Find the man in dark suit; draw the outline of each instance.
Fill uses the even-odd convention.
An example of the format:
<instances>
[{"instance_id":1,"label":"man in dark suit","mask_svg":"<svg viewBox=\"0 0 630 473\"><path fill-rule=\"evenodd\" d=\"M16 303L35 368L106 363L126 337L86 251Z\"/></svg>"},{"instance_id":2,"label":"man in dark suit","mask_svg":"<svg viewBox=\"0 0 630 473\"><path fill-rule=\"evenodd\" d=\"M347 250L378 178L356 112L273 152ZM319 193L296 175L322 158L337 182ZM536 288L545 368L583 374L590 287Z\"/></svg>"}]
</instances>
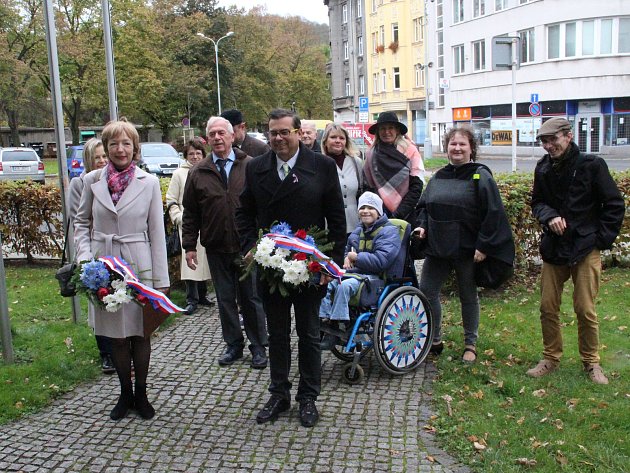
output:
<instances>
[{"instance_id":1,"label":"man in dark suit","mask_svg":"<svg viewBox=\"0 0 630 473\"><path fill-rule=\"evenodd\" d=\"M224 111L221 116L229 121L232 125L234 132L234 146L241 149L243 151L249 156L255 157L263 154L269 151L269 146L259 139L253 138L247 134L247 125L241 112L236 109L230 109Z\"/></svg>"},{"instance_id":2,"label":"man in dark suit","mask_svg":"<svg viewBox=\"0 0 630 473\"><path fill-rule=\"evenodd\" d=\"M241 196L241 206L237 211L237 222L243 252L251 259L250 251L256 242L260 228L267 231L274 222L287 222L294 231L315 226L329 229L328 239L335 245L330 255L338 264L342 263L346 234L344 207L335 163L332 159L311 151L300 142L301 134L300 119L293 111L278 109L270 112L269 127L271 151L251 161L246 168L245 186ZM300 377L296 398L299 405L300 422L306 427L314 426L319 417L315 403L321 387L321 359L318 309L330 278L322 274L318 285L305 286L299 290L291 290L286 298L277 291L271 294L265 284L261 282L261 294L267 318L269 336L270 392L272 396L257 416L257 422L262 423L274 420L290 407L290 389L289 374L291 362L290 340L291 326L291 306L294 310L296 329L298 336L298 358Z\"/></svg>"}]
</instances>

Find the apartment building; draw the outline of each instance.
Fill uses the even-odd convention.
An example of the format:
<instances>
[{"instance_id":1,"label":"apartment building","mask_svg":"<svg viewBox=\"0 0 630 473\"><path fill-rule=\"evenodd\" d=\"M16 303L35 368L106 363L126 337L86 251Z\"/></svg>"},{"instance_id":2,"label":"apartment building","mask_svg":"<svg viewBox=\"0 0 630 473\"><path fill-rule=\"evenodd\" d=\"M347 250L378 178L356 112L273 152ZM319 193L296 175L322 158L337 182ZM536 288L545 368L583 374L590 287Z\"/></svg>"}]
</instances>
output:
<instances>
[{"instance_id":1,"label":"apartment building","mask_svg":"<svg viewBox=\"0 0 630 473\"><path fill-rule=\"evenodd\" d=\"M628 154L630 150L630 0L426 0L429 12L428 34L431 39L429 51L431 82L430 97L435 106L430 112L433 142L436 149L443 132L453 125L468 124L473 127L485 153L505 153L511 142L512 71L508 70L493 70L493 37L502 36L517 38L520 67L516 72L517 133L519 154L530 153L539 155L542 151L535 144L535 133L542 121L554 116L563 116L573 123L576 142L583 151L604 154ZM539 106L530 107L533 101Z\"/></svg>"}]
</instances>

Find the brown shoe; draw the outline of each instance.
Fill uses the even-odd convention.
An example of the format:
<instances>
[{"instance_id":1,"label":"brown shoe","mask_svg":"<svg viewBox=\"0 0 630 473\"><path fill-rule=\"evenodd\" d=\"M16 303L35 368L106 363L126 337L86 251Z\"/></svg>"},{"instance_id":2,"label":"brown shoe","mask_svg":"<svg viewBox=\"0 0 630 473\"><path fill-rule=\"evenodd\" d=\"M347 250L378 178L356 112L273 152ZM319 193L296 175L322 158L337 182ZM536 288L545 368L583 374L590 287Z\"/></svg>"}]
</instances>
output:
<instances>
[{"instance_id":1,"label":"brown shoe","mask_svg":"<svg viewBox=\"0 0 630 473\"><path fill-rule=\"evenodd\" d=\"M549 359L543 359L533 368L529 369L526 373L528 376L538 378L546 375L554 371L558 368L559 363Z\"/></svg>"},{"instance_id":2,"label":"brown shoe","mask_svg":"<svg viewBox=\"0 0 630 473\"><path fill-rule=\"evenodd\" d=\"M602 369L600 365L596 363L590 364L585 364L585 371L587 372L589 377L594 383L606 385L609 382Z\"/></svg>"}]
</instances>

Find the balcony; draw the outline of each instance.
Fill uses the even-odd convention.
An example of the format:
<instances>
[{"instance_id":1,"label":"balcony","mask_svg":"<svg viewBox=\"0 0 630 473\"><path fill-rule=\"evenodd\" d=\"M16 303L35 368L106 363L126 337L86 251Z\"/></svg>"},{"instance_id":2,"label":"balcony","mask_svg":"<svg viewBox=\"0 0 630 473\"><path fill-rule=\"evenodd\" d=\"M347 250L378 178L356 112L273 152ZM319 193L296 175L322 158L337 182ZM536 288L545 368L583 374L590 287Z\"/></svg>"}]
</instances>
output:
<instances>
[{"instance_id":1,"label":"balcony","mask_svg":"<svg viewBox=\"0 0 630 473\"><path fill-rule=\"evenodd\" d=\"M353 97L349 96L344 96L346 97L341 97L333 98L333 109L337 110L339 109L348 108L352 108L354 104L353 103Z\"/></svg>"}]
</instances>

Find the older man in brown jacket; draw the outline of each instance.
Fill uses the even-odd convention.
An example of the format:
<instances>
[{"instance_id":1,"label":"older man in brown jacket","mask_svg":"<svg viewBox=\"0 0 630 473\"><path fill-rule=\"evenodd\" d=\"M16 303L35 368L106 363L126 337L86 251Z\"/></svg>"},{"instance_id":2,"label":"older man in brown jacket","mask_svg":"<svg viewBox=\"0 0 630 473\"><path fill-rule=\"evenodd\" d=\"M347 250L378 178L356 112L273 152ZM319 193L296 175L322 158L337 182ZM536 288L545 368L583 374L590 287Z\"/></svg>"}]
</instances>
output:
<instances>
[{"instance_id":1,"label":"older man in brown jacket","mask_svg":"<svg viewBox=\"0 0 630 473\"><path fill-rule=\"evenodd\" d=\"M240 244L235 222L235 211L239 204L239 196L244 186L246 165L252 158L237 148L232 148L234 140L234 131L229 121L221 117L211 117L207 124L207 137L213 151L190 171L183 197L182 245L186 252L187 265L193 269L197 266L196 240L199 234L201 243L206 248L209 267L217 298L219 312L226 349L218 360L219 365L228 366L243 357L244 339L239 320L238 303L242 309L245 332L250 342L252 356L251 367L263 370L267 365L266 347L268 343L265 314L256 290L254 275L240 282Z\"/></svg>"}]
</instances>

